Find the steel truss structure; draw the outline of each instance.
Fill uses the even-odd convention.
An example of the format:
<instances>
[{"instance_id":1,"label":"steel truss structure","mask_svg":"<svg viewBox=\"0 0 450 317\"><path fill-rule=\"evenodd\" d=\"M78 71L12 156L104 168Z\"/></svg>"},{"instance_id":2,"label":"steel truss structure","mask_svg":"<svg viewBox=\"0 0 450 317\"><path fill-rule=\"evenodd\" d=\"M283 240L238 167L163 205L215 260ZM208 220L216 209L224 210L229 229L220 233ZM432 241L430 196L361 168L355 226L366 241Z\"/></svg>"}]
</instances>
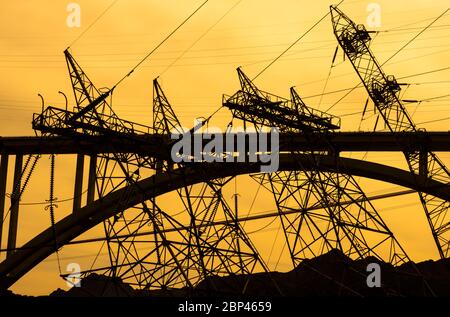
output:
<instances>
[{"instance_id":1,"label":"steel truss structure","mask_svg":"<svg viewBox=\"0 0 450 317\"><path fill-rule=\"evenodd\" d=\"M320 171L316 157L318 155L339 155L330 142L327 152L307 151L313 165L317 166L316 170L307 171L299 161L298 170L294 171L257 174L252 177L273 194L283 228L293 265L297 266L302 260L320 255L332 249L339 249L346 255L356 258L374 256L388 261L394 265L408 261L408 257L396 240L394 236L352 176ZM259 90L249 78L238 68L241 90L232 96L224 98L224 105L232 111L234 117L253 124L258 129L267 126L277 126L281 132L292 133L303 133L308 140L319 134L325 135L331 131L340 128L340 122L338 118L306 106L295 90L291 87L291 99L287 100ZM342 201L352 201L346 206ZM295 213L285 214L288 211L298 211ZM297 152L293 155L306 153ZM317 209L313 213L310 209Z\"/></svg>"},{"instance_id":2,"label":"steel truss structure","mask_svg":"<svg viewBox=\"0 0 450 317\"><path fill-rule=\"evenodd\" d=\"M224 197L225 186L235 180L236 175L251 173L251 177L273 197L277 210L268 216L278 220L292 264L295 268L306 259L318 256L335 249L354 259L373 257L396 266L411 261L350 170L363 177L378 166L374 163L351 166L356 160L340 157L341 144L350 144L346 139L339 141L340 118L307 106L295 89L291 87L289 100L260 90L241 69L237 69L241 88L231 96L223 95L222 106L230 110L232 117L244 125L259 131L275 128L281 132L280 155L280 171L260 174L257 164L247 162L227 166L177 162L171 158L171 132L182 133L180 121L157 79L153 79L153 125L149 126L121 119L112 109L113 89L98 89L67 49L64 53L74 95L75 104L71 110L49 106L33 116L32 127L44 137L53 137L59 141L98 142L98 150L78 152L72 215L55 224L54 212L58 202L54 195L55 156L51 148L51 171L49 208L51 227L33 239L21 249L16 247L19 202L41 154L30 154L23 165L23 155L17 155L11 201L7 259L0 266L0 287L9 287L35 265L79 235L100 224L103 231L102 246L107 252L108 262L81 272L84 277L94 272L119 278L137 288L153 290L192 289L201 283L219 295L223 290L214 283L216 276L242 275L241 284L235 286L234 293L244 294L254 273L264 272L271 276L269 268L241 223L247 219L263 216L239 216L236 195L234 207ZM411 173L388 167L375 173L379 179L410 187L418 192L441 257L448 257L450 251L448 210L450 203L448 188L450 174L447 168L427 146L427 135L417 129L398 97L400 87L394 77L385 75L369 48L370 36L364 27L356 25L338 8L330 7L334 31L340 45L356 70L389 130L394 134L407 160ZM84 154L90 157L86 207L81 206ZM0 187L5 187L7 164L2 154L0 170ZM443 147L447 136L441 137L434 148ZM282 294L282 290L272 278L272 287ZM387 141L378 147L386 149ZM399 148L388 143L395 151ZM167 200L173 203L165 207Z\"/></svg>"},{"instance_id":3,"label":"steel truss structure","mask_svg":"<svg viewBox=\"0 0 450 317\"><path fill-rule=\"evenodd\" d=\"M334 33L340 46L352 64L389 131L393 132L415 132L419 131L399 98L401 88L394 76L385 74L369 47L371 39L370 34L363 25L357 25L337 7L331 6L331 14ZM450 256L450 214L448 210L450 206L449 202L419 191L419 196L441 259ZM411 172L418 180L430 177L446 183L450 183L450 172L437 155L430 151L425 147L420 150L405 148L403 152Z\"/></svg>"},{"instance_id":4,"label":"steel truss structure","mask_svg":"<svg viewBox=\"0 0 450 317\"><path fill-rule=\"evenodd\" d=\"M192 287L201 281L216 275L245 274L268 270L251 242L236 219L237 215L231 209L222 194L222 187L232 179L226 178L207 182L202 186L186 186L177 190L178 196L184 207L184 211L181 216L189 218L189 226L183 225L179 217L174 217L170 211L165 212L158 205L155 199L149 201L144 199L139 205L127 210L124 207L129 199L128 193L124 193L122 206L116 206L121 213L103 223L111 266L82 272L86 275L94 271L119 277L132 285L145 289L155 288L162 289ZM174 129L180 129L180 124L169 102L157 80L154 80L153 127L148 127L119 119L105 98L112 92L100 93L69 52L65 51L66 58L77 104L72 112L51 107L45 109L43 113L34 117L33 126L36 130L55 135L69 136L79 134L98 135L124 138L142 142L148 142L144 137L156 134L167 135ZM97 157L97 170L95 178L97 191L96 195L100 198L111 192L128 185L135 185L142 174L168 172L177 168L163 155L159 158L146 157L139 154L116 153ZM155 234L136 239L138 233L150 226ZM207 222L213 222L218 219L225 219L224 224L200 229Z\"/></svg>"}]
</instances>

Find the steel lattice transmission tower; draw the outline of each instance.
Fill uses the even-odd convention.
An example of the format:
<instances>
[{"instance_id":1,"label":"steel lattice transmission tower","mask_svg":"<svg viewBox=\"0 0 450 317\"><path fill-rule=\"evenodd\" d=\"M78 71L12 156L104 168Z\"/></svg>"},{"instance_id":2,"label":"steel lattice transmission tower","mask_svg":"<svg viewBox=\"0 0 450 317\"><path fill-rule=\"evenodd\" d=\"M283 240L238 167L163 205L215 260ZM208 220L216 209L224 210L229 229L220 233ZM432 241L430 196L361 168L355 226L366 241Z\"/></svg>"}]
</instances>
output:
<instances>
[{"instance_id":1,"label":"steel lattice transmission tower","mask_svg":"<svg viewBox=\"0 0 450 317\"><path fill-rule=\"evenodd\" d=\"M161 289L191 287L211 276L238 274L249 274L268 270L255 248L237 220L237 215L231 209L222 194L222 188L232 178L212 180L201 186L186 186L178 191L178 196L186 210L181 217L175 217L173 211L165 211L157 205L156 199L146 200L144 191L141 204L125 210L125 205L133 191L132 189L121 199L122 205L117 206L119 213L111 219L104 222L105 239L107 243L110 265L85 271L83 275L95 272L121 277L124 281L141 288L157 288ZM151 142L160 142L176 129L180 133L180 122L156 79L153 83L153 127L149 127L121 119L115 114L107 100L113 91L100 92L84 72L69 52L65 51L66 58L76 102L73 112L52 107L47 108L33 120L33 128L47 134L76 136L91 135L109 136L113 139L132 141L136 145ZM138 181L144 174L164 172L178 177L181 172L170 161L168 153L161 153L160 157L151 158L139 153L117 153L95 156L96 172L95 179L97 191L96 196L101 198L124 186L130 185L139 191ZM183 216L189 218L189 226L184 225ZM217 225L208 225L218 219ZM201 168L197 173L206 173Z\"/></svg>"},{"instance_id":2,"label":"steel lattice transmission tower","mask_svg":"<svg viewBox=\"0 0 450 317\"><path fill-rule=\"evenodd\" d=\"M328 152L302 152L297 154L308 154L315 169L308 171L298 159L298 167L296 171L270 173L253 175L255 179L273 194L293 264L297 266L302 260L320 255L332 249L338 249L350 257L361 258L372 256L397 264L408 261L408 257L354 178L349 175L320 171L317 155L338 155L338 151L330 142ZM290 100L259 90L251 80L238 67L238 74L241 85L241 89L231 97L224 96L224 105L232 111L233 117L252 124L258 129L274 126L286 133L302 133L309 139L318 134L325 134L340 128L340 119L307 106L292 87ZM292 209L298 212L291 213Z\"/></svg>"},{"instance_id":3,"label":"steel lattice transmission tower","mask_svg":"<svg viewBox=\"0 0 450 317\"><path fill-rule=\"evenodd\" d=\"M369 47L371 39L370 34L363 25L357 25L338 8L330 6L334 33L341 47L352 64L389 131L394 132L415 132L419 131L399 98L399 94L401 89L394 76L385 74ZM424 210L441 259L450 256L450 215L449 210L450 202L422 192L418 192ZM438 180L444 183L450 183L450 172L437 155L432 152L428 151L426 147L420 150L412 150L405 147L403 152L410 170L416 178L418 183L429 178Z\"/></svg>"}]
</instances>

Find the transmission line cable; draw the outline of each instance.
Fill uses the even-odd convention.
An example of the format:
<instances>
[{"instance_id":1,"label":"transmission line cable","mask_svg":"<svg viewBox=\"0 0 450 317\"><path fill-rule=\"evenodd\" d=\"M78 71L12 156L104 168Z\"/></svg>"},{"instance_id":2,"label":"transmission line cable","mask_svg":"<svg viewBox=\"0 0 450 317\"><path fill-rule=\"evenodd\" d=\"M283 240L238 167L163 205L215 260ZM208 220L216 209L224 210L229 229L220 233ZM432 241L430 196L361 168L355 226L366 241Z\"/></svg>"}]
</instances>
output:
<instances>
[{"instance_id":1,"label":"transmission line cable","mask_svg":"<svg viewBox=\"0 0 450 317\"><path fill-rule=\"evenodd\" d=\"M274 59L259 72L252 80L256 79L263 73L278 60L294 46L319 24L330 14L330 11L329 11L323 16L315 23L305 32L297 39L290 45L279 55ZM337 7L345 0L341 0L336 6Z\"/></svg>"},{"instance_id":2,"label":"transmission line cable","mask_svg":"<svg viewBox=\"0 0 450 317\"><path fill-rule=\"evenodd\" d=\"M186 49L174 60L160 73L160 77L161 76L168 70L176 63L188 52L202 39L216 26L236 7L244 0L240 0L237 2L229 9L212 25L199 37Z\"/></svg>"},{"instance_id":3,"label":"transmission line cable","mask_svg":"<svg viewBox=\"0 0 450 317\"><path fill-rule=\"evenodd\" d=\"M400 52L410 44L418 37L434 24L436 22L450 10L450 8L448 8L436 18L429 24L418 33L406 43L383 63L381 66L385 65L388 62L393 58Z\"/></svg>"},{"instance_id":4,"label":"transmission line cable","mask_svg":"<svg viewBox=\"0 0 450 317\"><path fill-rule=\"evenodd\" d=\"M110 10L119 0L114 0L96 19L74 40L70 43L69 48L72 46L90 29Z\"/></svg>"},{"instance_id":5,"label":"transmission line cable","mask_svg":"<svg viewBox=\"0 0 450 317\"><path fill-rule=\"evenodd\" d=\"M380 65L380 67L384 66L387 63L399 53L416 39L430 27L436 22L450 10L450 8L448 8L441 14L436 18L429 24L400 48L392 55ZM325 111L326 112L327 112L337 105L337 104L345 98L356 89L360 87L362 84L360 81L357 85L352 88L345 94L336 102Z\"/></svg>"},{"instance_id":6,"label":"transmission line cable","mask_svg":"<svg viewBox=\"0 0 450 317\"><path fill-rule=\"evenodd\" d=\"M115 84L111 90L112 90L128 77L142 64L158 49L170 38L186 23L210 0L206 0L198 7L170 33L154 48L146 55L125 75Z\"/></svg>"}]
</instances>

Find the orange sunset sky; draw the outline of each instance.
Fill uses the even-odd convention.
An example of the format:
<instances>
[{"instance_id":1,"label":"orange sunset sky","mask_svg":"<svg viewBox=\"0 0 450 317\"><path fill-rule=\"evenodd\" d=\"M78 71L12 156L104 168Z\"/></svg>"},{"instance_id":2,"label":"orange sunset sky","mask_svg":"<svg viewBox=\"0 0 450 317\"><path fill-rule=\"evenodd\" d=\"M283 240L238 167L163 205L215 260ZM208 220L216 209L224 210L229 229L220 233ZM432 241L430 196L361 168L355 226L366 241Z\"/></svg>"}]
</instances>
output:
<instances>
[{"instance_id":1,"label":"orange sunset sky","mask_svg":"<svg viewBox=\"0 0 450 317\"><path fill-rule=\"evenodd\" d=\"M203 0L118 0L90 29L85 31L113 1L109 0L87 1L22 0L2 2L0 15L0 136L34 136L31 124L32 112L40 112L39 92L44 96L46 105L64 107L64 100L58 91L65 92L73 106L73 97L63 52L82 32L87 31L71 47L72 54L98 87L111 87L200 4ZM199 12L114 91L113 108L121 118L149 125L152 121L152 81L157 75L183 126L191 127L195 118L208 116L220 106L222 94L232 94L240 87L235 68L239 66L252 78L327 12L332 1L324 0L311 1L293 0L210 0ZM309 106L325 111L346 92L315 96L322 93L352 87L360 82L349 61L343 61L343 53L339 49L334 65L330 68L337 42L332 31L331 21L329 16L254 81L261 89L289 98L289 87L294 86ZM450 66L450 12L441 18L384 66L385 73L397 76L399 82L410 84L403 87L402 98L425 101L406 105L419 127L432 131L448 131L450 120L433 121L450 117L449 97L439 97L448 94L450 85L450 69L423 75L417 74ZM371 47L380 62L386 60L450 6L447 0L425 1L413 0L381 1L347 0L339 7L357 23L367 23L369 3L377 3L381 9L381 24L367 29L378 31ZM419 261L438 258L417 193L373 202L412 259ZM49 217L42 204L26 204L48 200L49 156L41 159L21 202L18 241L19 246L49 226ZM292 269L277 222L270 223L270 218L246 224L248 232L264 228L251 236L270 269L281 271ZM68 288L59 275L56 257L51 255L12 287L13 292L34 295L45 295L59 287ZM331 109L330 113L342 117L342 131L372 131L375 117L370 115L360 126L361 113L368 94L362 89L356 89L351 94ZM272 195L261 189L251 209L258 187L248 176L239 176L236 189L240 195L239 208L242 213L267 211L275 208ZM73 196L75 157L61 155L56 158L56 195L61 201ZM89 268L101 245L101 244L65 246L60 253L62 270L71 262L79 263L82 268ZM398 191L400 186L361 178L361 184L368 196ZM401 153L368 153L367 160L407 169ZM76 2L81 8L81 27L68 27L66 20L69 13L66 9L69 2ZM221 109L209 124L224 128L232 118L227 109ZM56 215L59 220L70 212L71 201L59 203ZM438 153L445 164L450 165L450 153ZM352 158L362 158L366 153L341 153ZM93 229L84 236L98 236L102 230ZM174 208L168 199L161 202L166 208ZM229 198L234 192L233 184L226 194ZM3 236L1 248L6 248L6 240ZM12 180L8 179L8 193L12 186Z\"/></svg>"}]
</instances>

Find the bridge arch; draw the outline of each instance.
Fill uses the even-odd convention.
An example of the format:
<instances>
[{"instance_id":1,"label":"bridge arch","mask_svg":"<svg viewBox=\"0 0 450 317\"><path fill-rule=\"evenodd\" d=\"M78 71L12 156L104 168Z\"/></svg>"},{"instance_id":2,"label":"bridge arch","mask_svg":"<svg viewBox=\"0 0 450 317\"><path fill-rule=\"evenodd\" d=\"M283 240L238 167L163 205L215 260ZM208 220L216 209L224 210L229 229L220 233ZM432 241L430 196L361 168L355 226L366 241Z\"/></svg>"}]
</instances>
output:
<instances>
[{"instance_id":1,"label":"bridge arch","mask_svg":"<svg viewBox=\"0 0 450 317\"><path fill-rule=\"evenodd\" d=\"M140 202L175 190L183 186L196 184L217 178L259 172L260 168L259 164L229 163L198 163L202 167L201 169L189 166L166 173L157 174L139 181L140 189L124 187L109 194L80 209L57 222L55 226L58 243L62 246L117 213L116 205L126 190L132 190L131 198L125 208L132 207ZM450 201L450 185L442 183L432 179L421 179L405 170L384 165L355 159L324 155L316 157L320 171L341 173L374 179L398 185L419 191ZM35 266L54 252L52 228L48 228L18 249L0 264L0 288L5 289L10 287ZM292 155L283 152L280 156L279 171L297 170L300 164L305 171L315 168L310 156L303 154Z\"/></svg>"}]
</instances>

